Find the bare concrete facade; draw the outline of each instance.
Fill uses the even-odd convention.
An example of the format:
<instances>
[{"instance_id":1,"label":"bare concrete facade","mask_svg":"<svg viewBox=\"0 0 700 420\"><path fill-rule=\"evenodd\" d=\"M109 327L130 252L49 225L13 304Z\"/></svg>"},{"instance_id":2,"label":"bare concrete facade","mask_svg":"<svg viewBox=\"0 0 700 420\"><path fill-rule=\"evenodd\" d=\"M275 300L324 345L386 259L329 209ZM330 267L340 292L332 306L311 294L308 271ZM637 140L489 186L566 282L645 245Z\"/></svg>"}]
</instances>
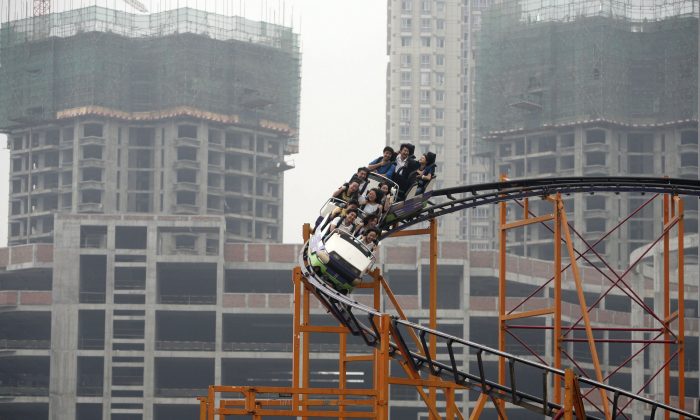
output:
<instances>
[{"instance_id":1,"label":"bare concrete facade","mask_svg":"<svg viewBox=\"0 0 700 420\"><path fill-rule=\"evenodd\" d=\"M23 245L0 249L0 323L5 338L0 365L2 369L0 414L9 419L197 419L196 395L204 393L209 384L256 385L287 385L291 384L292 294L291 271L302 245L226 243L221 216L95 215L58 215L55 243ZM442 331L496 347L497 304L496 275L497 253L486 251L469 251L465 242L441 242L439 249L439 324ZM380 265L409 318L428 321L428 242L397 246L388 242L380 250ZM549 277L552 263L512 256L509 260L508 286L513 296L525 295ZM336 386L338 341L333 337L317 336L312 339L312 386ZM639 319L616 293L605 300L604 305L591 313L594 325L628 326ZM686 322L688 349L688 396L698 394L698 314L689 314ZM392 390L392 418L411 419L425 414L417 395L395 386ZM630 389L632 380L649 374L653 364L646 363L622 369L616 384ZM351 387L369 386L373 377L369 364L353 366ZM607 281L592 268L583 269L586 293L598 292ZM551 357L547 334L523 337L547 357ZM574 296L565 293L564 313L573 320L578 314ZM314 323L325 324L333 321L317 303L312 311ZM642 296L654 297L654 283L641 271ZM603 353L606 370L619 361L612 346ZM353 351L368 351L362 340L351 338L348 343ZM180 234L195 238L192 246L176 246ZM509 342L508 350L525 356L528 352L516 342ZM698 301L697 287L687 286L686 299ZM547 305L551 298L546 293L533 301L533 305ZM474 404L466 394L457 398L465 409ZM474 363L466 355L459 364ZM565 286L570 291L574 283L567 278ZM358 299L370 301L371 297L358 294ZM580 361L586 367L591 362L582 357Z\"/></svg>"},{"instance_id":2,"label":"bare concrete facade","mask_svg":"<svg viewBox=\"0 0 700 420\"><path fill-rule=\"evenodd\" d=\"M225 215L228 239L232 241L280 241L282 236L283 171L290 168L283 159L287 133L270 130L215 123L202 118L175 118L148 123L123 122L115 118L88 116L80 118L71 118L56 124L13 130L9 136L11 158L9 244L52 242L54 213L131 213L201 215L206 214Z\"/></svg>"}]
</instances>

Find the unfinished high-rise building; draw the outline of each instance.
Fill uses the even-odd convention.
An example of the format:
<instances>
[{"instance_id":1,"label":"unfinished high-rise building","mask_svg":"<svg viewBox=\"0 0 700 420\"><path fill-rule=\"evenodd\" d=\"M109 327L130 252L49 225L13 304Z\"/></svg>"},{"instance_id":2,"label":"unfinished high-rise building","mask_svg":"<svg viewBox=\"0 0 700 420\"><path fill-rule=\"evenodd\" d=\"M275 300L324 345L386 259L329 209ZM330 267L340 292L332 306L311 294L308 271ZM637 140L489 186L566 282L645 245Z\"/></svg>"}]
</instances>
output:
<instances>
[{"instance_id":1,"label":"unfinished high-rise building","mask_svg":"<svg viewBox=\"0 0 700 420\"><path fill-rule=\"evenodd\" d=\"M482 154L493 159L492 177L520 178L617 175L698 178L698 2L693 0L653 1L598 1L550 2L505 0L491 7L483 16L476 60L476 90L475 119L478 148ZM638 194L577 196L569 197L567 207L575 213L574 225L589 239L596 239L614 226L618 219L634 212L648 198ZM613 232L609 241L599 244L595 250L618 265L625 265L633 249L647 245L652 236L653 221L661 218L661 208L639 211L629 225ZM547 259L552 258L552 249L547 244L551 233L544 227L531 227L515 240L511 249L515 253ZM688 200L686 208L686 232L697 232L697 200ZM492 242L492 231L483 231L476 240ZM548 202L534 204L546 211Z\"/></svg>"},{"instance_id":2,"label":"unfinished high-rise building","mask_svg":"<svg viewBox=\"0 0 700 420\"><path fill-rule=\"evenodd\" d=\"M184 8L146 15L92 7L4 22L0 34L0 131L8 133L11 158L9 244L52 242L54 213L148 213L184 215L225 215L227 239L241 241L281 241L282 232L283 171L290 167L283 157L297 151L300 87L300 59L298 37L291 28Z\"/></svg>"},{"instance_id":3,"label":"unfinished high-rise building","mask_svg":"<svg viewBox=\"0 0 700 420\"><path fill-rule=\"evenodd\" d=\"M237 381L240 364L223 341L238 333L239 321L230 315L250 306L226 297L223 291L238 287L232 276L225 280L226 242L280 242L282 235L283 172L291 166L284 157L297 151L300 90L299 36L289 27L183 8L150 14L135 14L95 6L3 22L0 31L0 131L8 135L10 166L0 168L10 173L9 248L0 248L0 419L121 420L188 419L198 416L195 397L211 384Z\"/></svg>"}]
</instances>

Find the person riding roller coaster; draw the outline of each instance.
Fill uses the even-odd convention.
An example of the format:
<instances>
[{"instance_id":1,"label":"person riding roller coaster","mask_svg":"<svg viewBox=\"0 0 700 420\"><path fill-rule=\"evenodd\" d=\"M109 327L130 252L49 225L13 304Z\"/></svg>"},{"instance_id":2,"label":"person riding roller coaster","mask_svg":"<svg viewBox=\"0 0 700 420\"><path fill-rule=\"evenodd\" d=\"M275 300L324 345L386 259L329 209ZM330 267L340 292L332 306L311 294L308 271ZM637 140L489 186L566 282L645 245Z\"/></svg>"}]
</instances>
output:
<instances>
[{"instance_id":1,"label":"person riding roller coaster","mask_svg":"<svg viewBox=\"0 0 700 420\"><path fill-rule=\"evenodd\" d=\"M409 143L405 143L400 146L398 156L396 157L395 170L392 178L399 188L399 193L396 201L401 201L405 198L406 194L412 183L412 176L419 167L420 165L414 156L415 146Z\"/></svg>"}]
</instances>

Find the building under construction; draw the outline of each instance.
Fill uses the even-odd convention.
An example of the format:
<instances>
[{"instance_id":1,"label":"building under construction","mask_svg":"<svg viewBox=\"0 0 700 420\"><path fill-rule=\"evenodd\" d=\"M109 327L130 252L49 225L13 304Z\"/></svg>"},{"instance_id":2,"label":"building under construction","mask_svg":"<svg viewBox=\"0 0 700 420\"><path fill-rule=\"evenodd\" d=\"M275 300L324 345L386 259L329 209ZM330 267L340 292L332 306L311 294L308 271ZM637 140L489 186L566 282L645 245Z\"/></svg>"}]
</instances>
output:
<instances>
[{"instance_id":1,"label":"building under construction","mask_svg":"<svg viewBox=\"0 0 700 420\"><path fill-rule=\"evenodd\" d=\"M10 244L52 241L54 213L153 213L187 215L224 214L229 240L281 240L283 171L290 168L283 156L297 151L300 87L300 58L298 37L291 28L184 8L145 15L94 6L2 23L0 39L0 130L8 133L11 152Z\"/></svg>"},{"instance_id":2,"label":"building under construction","mask_svg":"<svg viewBox=\"0 0 700 420\"><path fill-rule=\"evenodd\" d=\"M502 175L512 178L613 175L648 176L660 175L698 179L698 1L692 0L638 2L626 1L583 1L570 2L506 1L493 6L483 14L477 57L475 121L480 152L495 157L492 173L495 178ZM619 216L630 213L643 202L643 196L632 195L571 197L570 209L576 209L575 220L589 238L606 231ZM633 250L647 243L652 234L651 220L661 212L658 206L653 210L639 213L630 228L615 234L612 246L601 245L599 251L614 261L625 261ZM546 244L544 231L531 230L523 233L512 249L516 253L549 259L553 251ZM697 231L697 200L689 200L686 227L688 233Z\"/></svg>"}]
</instances>

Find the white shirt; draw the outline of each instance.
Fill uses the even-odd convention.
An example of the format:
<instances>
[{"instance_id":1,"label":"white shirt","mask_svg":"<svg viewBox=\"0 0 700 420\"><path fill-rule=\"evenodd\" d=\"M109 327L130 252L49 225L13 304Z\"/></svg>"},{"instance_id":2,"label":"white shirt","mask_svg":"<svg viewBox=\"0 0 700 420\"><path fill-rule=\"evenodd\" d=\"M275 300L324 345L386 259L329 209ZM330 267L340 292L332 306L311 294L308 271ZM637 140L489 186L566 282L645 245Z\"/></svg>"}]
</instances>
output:
<instances>
[{"instance_id":1,"label":"white shirt","mask_svg":"<svg viewBox=\"0 0 700 420\"><path fill-rule=\"evenodd\" d=\"M406 159L402 159L401 155L398 155L396 158L396 164L395 173L398 173L400 169L406 165L408 158L408 156Z\"/></svg>"},{"instance_id":2,"label":"white shirt","mask_svg":"<svg viewBox=\"0 0 700 420\"><path fill-rule=\"evenodd\" d=\"M355 223L347 223L347 219L339 216L334 219L331 223L331 225L335 226L335 228L339 230L344 231L351 234L355 227Z\"/></svg>"},{"instance_id":3,"label":"white shirt","mask_svg":"<svg viewBox=\"0 0 700 420\"><path fill-rule=\"evenodd\" d=\"M382 207L381 203L370 203L368 202L361 207L361 208L363 212L369 215L378 214Z\"/></svg>"}]
</instances>

